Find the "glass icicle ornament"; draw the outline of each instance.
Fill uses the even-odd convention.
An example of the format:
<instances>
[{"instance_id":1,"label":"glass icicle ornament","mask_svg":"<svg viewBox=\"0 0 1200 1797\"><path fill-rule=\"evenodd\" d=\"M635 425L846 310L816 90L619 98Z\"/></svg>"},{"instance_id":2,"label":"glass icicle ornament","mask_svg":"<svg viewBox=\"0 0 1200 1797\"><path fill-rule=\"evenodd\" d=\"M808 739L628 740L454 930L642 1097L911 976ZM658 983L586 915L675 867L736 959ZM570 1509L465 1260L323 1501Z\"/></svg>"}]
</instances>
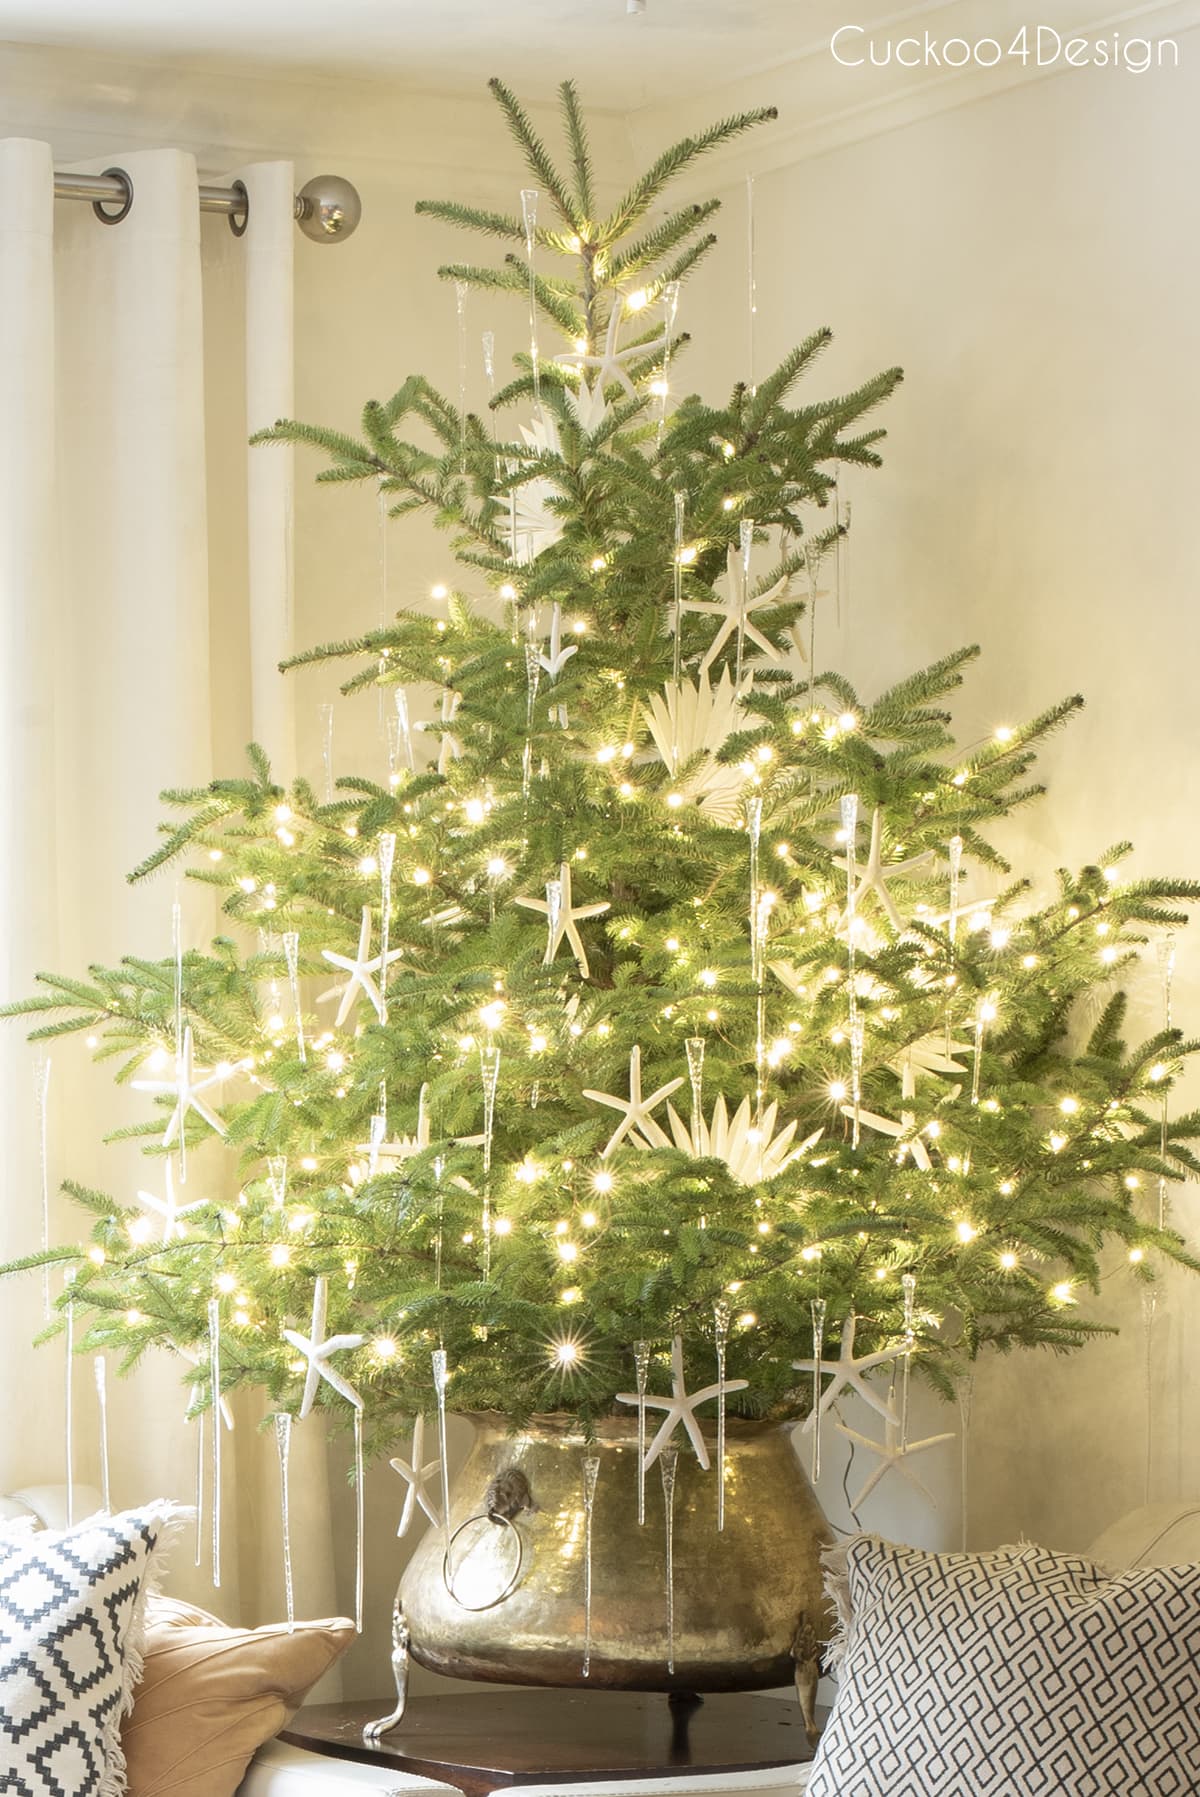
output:
<instances>
[{"instance_id":1,"label":"glass icicle ornament","mask_svg":"<svg viewBox=\"0 0 1200 1797\"><path fill-rule=\"evenodd\" d=\"M809 539L805 546L805 568L808 586L808 611L809 633L808 656L808 678L811 717L815 723L819 716L816 686L816 667L815 648L817 601L819 594L818 584L820 565L820 549L813 540Z\"/></svg>"},{"instance_id":2,"label":"glass icicle ornament","mask_svg":"<svg viewBox=\"0 0 1200 1797\"><path fill-rule=\"evenodd\" d=\"M693 1151L696 1156L701 1155L703 1140L703 1118L702 1111L703 1069L706 1045L704 1037L688 1037L685 1041L692 1105L691 1130Z\"/></svg>"},{"instance_id":3,"label":"glass icicle ornament","mask_svg":"<svg viewBox=\"0 0 1200 1797\"><path fill-rule=\"evenodd\" d=\"M182 906L177 898L172 904L173 1011L175 1066L177 1078L184 1063L184 1051L186 1031L183 998L183 941ZM179 1143L179 1168L180 1184L186 1184L187 1173L186 1111L180 1114Z\"/></svg>"},{"instance_id":4,"label":"glass icicle ornament","mask_svg":"<svg viewBox=\"0 0 1200 1797\"><path fill-rule=\"evenodd\" d=\"M464 280L455 280L454 287L456 310L458 349L458 401L460 421L460 464L465 470L466 462L467 359L466 305L469 285Z\"/></svg>"},{"instance_id":5,"label":"glass icicle ornament","mask_svg":"<svg viewBox=\"0 0 1200 1797\"><path fill-rule=\"evenodd\" d=\"M673 1675L675 1670L675 1573L674 1554L676 1485L679 1448L673 1443L669 1443L661 1450L660 1466L664 1503L666 1609L667 1613L667 1671Z\"/></svg>"},{"instance_id":6,"label":"glass icicle ornament","mask_svg":"<svg viewBox=\"0 0 1200 1797\"><path fill-rule=\"evenodd\" d=\"M723 1296L714 1302L713 1309L718 1391L717 1435L717 1530L723 1532L725 1524L726 1440L726 1353L732 1308Z\"/></svg>"},{"instance_id":7,"label":"glass icicle ornament","mask_svg":"<svg viewBox=\"0 0 1200 1797\"><path fill-rule=\"evenodd\" d=\"M532 634L525 644L526 690L526 737L522 761L522 797L527 803L530 795L533 763L533 737L535 710L541 675L541 656L539 644Z\"/></svg>"},{"instance_id":8,"label":"glass icicle ornament","mask_svg":"<svg viewBox=\"0 0 1200 1797\"><path fill-rule=\"evenodd\" d=\"M365 1568L365 1467L363 1411L361 1405L354 1405L353 1411L356 1536L355 1569L355 1627L358 1634L362 1635L364 1622Z\"/></svg>"},{"instance_id":9,"label":"glass icicle ornament","mask_svg":"<svg viewBox=\"0 0 1200 1797\"><path fill-rule=\"evenodd\" d=\"M968 1547L969 1521L968 1457L969 1437L972 1418L974 1394L974 1373L965 1373L958 1379L956 1392L960 1423L960 1483L961 1505L961 1550L966 1552Z\"/></svg>"},{"instance_id":10,"label":"glass icicle ornament","mask_svg":"<svg viewBox=\"0 0 1200 1797\"><path fill-rule=\"evenodd\" d=\"M680 756L678 736L680 720L682 677L683 558L686 494L680 487L673 492L674 532L674 547L672 565L673 607L673 645L672 686L674 701L672 710L671 769L672 777L677 772Z\"/></svg>"},{"instance_id":11,"label":"glass icicle ornament","mask_svg":"<svg viewBox=\"0 0 1200 1797\"><path fill-rule=\"evenodd\" d=\"M753 521L744 517L739 524L740 581L736 636L735 687L740 688L743 678L747 607L754 528Z\"/></svg>"},{"instance_id":12,"label":"glass icicle ornament","mask_svg":"<svg viewBox=\"0 0 1200 1797\"><path fill-rule=\"evenodd\" d=\"M381 1004L381 1023L386 1025L388 1014L387 990L389 966L389 948L392 906L393 873L397 841L396 832L388 831L380 834L378 849L378 858L381 886L381 916L379 989Z\"/></svg>"},{"instance_id":13,"label":"glass icicle ornament","mask_svg":"<svg viewBox=\"0 0 1200 1797\"><path fill-rule=\"evenodd\" d=\"M415 756L413 732L406 688L401 685L394 688L394 702L401 746L404 756L405 765L410 773L415 771Z\"/></svg>"},{"instance_id":14,"label":"glass icicle ornament","mask_svg":"<svg viewBox=\"0 0 1200 1797\"><path fill-rule=\"evenodd\" d=\"M288 1187L288 1155L268 1155L268 1181L274 1207L281 1210L285 1207Z\"/></svg>"},{"instance_id":15,"label":"glass icicle ornament","mask_svg":"<svg viewBox=\"0 0 1200 1797\"><path fill-rule=\"evenodd\" d=\"M949 861L949 909L947 922L949 942L953 945L956 939L960 905L961 874L964 843L960 835L955 834L948 843Z\"/></svg>"},{"instance_id":16,"label":"glass icicle ornament","mask_svg":"<svg viewBox=\"0 0 1200 1797\"><path fill-rule=\"evenodd\" d=\"M911 1368L913 1351L915 1344L915 1307L916 1277L910 1271L902 1274L903 1304L903 1323L905 1346L901 1373L900 1444L903 1452L908 1446Z\"/></svg>"},{"instance_id":17,"label":"glass icicle ornament","mask_svg":"<svg viewBox=\"0 0 1200 1797\"><path fill-rule=\"evenodd\" d=\"M437 1409L438 1446L440 1466L442 1523L444 1538L444 1565L448 1570L451 1547L450 1502L447 1423L447 1408L446 1403L449 1378L448 1360L445 1348L440 1346L432 1352L431 1362Z\"/></svg>"},{"instance_id":18,"label":"glass icicle ornament","mask_svg":"<svg viewBox=\"0 0 1200 1797\"><path fill-rule=\"evenodd\" d=\"M982 1056L984 1040L988 1024L996 1019L997 1012L995 998L991 996L982 1000L977 1009L974 1027L974 1047L970 1101L972 1105L978 1105L980 1099Z\"/></svg>"},{"instance_id":19,"label":"glass icicle ornament","mask_svg":"<svg viewBox=\"0 0 1200 1797\"><path fill-rule=\"evenodd\" d=\"M318 726L321 749L323 804L328 805L332 803L335 789L333 755L334 729L334 706L327 702L318 706Z\"/></svg>"},{"instance_id":20,"label":"glass icicle ornament","mask_svg":"<svg viewBox=\"0 0 1200 1797\"><path fill-rule=\"evenodd\" d=\"M661 444L666 421L669 393L670 371L674 333L677 317L681 284L679 280L672 280L665 283L662 289L661 298L663 308L664 348L659 401L659 414L656 431L656 441Z\"/></svg>"},{"instance_id":21,"label":"glass icicle ornament","mask_svg":"<svg viewBox=\"0 0 1200 1797\"><path fill-rule=\"evenodd\" d=\"M104 1355L95 1355L93 1365L98 1411L99 1449L101 1475L102 1507L105 1513L111 1513L111 1494L107 1384L107 1364Z\"/></svg>"},{"instance_id":22,"label":"glass icicle ornament","mask_svg":"<svg viewBox=\"0 0 1200 1797\"><path fill-rule=\"evenodd\" d=\"M1173 980L1176 958L1175 935L1171 931L1156 944L1163 988L1164 1028L1169 1031L1173 1028ZM1168 1183L1165 1173L1160 1173L1157 1180L1157 1225L1160 1230L1166 1227L1168 1215ZM1160 1104L1160 1158L1165 1164L1168 1144L1169 1096L1164 1088Z\"/></svg>"},{"instance_id":23,"label":"glass icicle ornament","mask_svg":"<svg viewBox=\"0 0 1200 1797\"><path fill-rule=\"evenodd\" d=\"M601 1467L600 1456L593 1451L585 1455L583 1461L583 1497L585 1522L584 1539L584 1648L582 1674L583 1678L590 1678L592 1637L593 1543L594 1512L596 1492Z\"/></svg>"},{"instance_id":24,"label":"glass icicle ornament","mask_svg":"<svg viewBox=\"0 0 1200 1797\"><path fill-rule=\"evenodd\" d=\"M541 396L535 261L535 249L539 190L525 189L520 192L528 274L530 350L535 418L541 416Z\"/></svg>"},{"instance_id":25,"label":"glass icicle ornament","mask_svg":"<svg viewBox=\"0 0 1200 1797\"><path fill-rule=\"evenodd\" d=\"M65 1390L64 1394L65 1474L67 1525L70 1529L74 1524L74 1379L75 1313L74 1302L69 1300L65 1307ZM74 1271L67 1271L66 1282L68 1292L73 1287L75 1276Z\"/></svg>"},{"instance_id":26,"label":"glass icicle ornament","mask_svg":"<svg viewBox=\"0 0 1200 1797\"><path fill-rule=\"evenodd\" d=\"M747 294L747 346L750 393L754 395L757 391L755 376L755 350L757 306L754 178L753 174L746 176L746 272Z\"/></svg>"},{"instance_id":27,"label":"glass icicle ornament","mask_svg":"<svg viewBox=\"0 0 1200 1797\"><path fill-rule=\"evenodd\" d=\"M50 1206L48 1100L52 1063L49 1055L39 1055L35 1062L34 1074L41 1208L41 1248L44 1253L50 1248ZM49 1264L42 1269L43 1303L45 1320L49 1321L52 1314Z\"/></svg>"},{"instance_id":28,"label":"glass icicle ornament","mask_svg":"<svg viewBox=\"0 0 1200 1797\"><path fill-rule=\"evenodd\" d=\"M1144 1407L1144 1503L1149 1504L1152 1500L1155 1425L1154 1408L1154 1345L1158 1298L1157 1287L1148 1284L1142 1291L1142 1339Z\"/></svg>"},{"instance_id":29,"label":"glass icicle ornament","mask_svg":"<svg viewBox=\"0 0 1200 1797\"><path fill-rule=\"evenodd\" d=\"M221 1582L222 1469L221 1436L221 1380L220 1363L221 1341L219 1299L211 1298L207 1305L208 1325L212 1459L211 1541L212 1551L212 1585L219 1590Z\"/></svg>"},{"instance_id":30,"label":"glass icicle ornament","mask_svg":"<svg viewBox=\"0 0 1200 1797\"><path fill-rule=\"evenodd\" d=\"M810 1308L813 1338L813 1428L811 1475L814 1486L820 1476L821 1468L822 1393L821 1384L821 1371L827 1306L824 1297L815 1297L810 1302Z\"/></svg>"},{"instance_id":31,"label":"glass icicle ornament","mask_svg":"<svg viewBox=\"0 0 1200 1797\"><path fill-rule=\"evenodd\" d=\"M635 1385L637 1396L637 1505L639 1526L645 1524L646 1396L650 1358L650 1344L643 1339L634 1343Z\"/></svg>"},{"instance_id":32,"label":"glass icicle ornament","mask_svg":"<svg viewBox=\"0 0 1200 1797\"><path fill-rule=\"evenodd\" d=\"M299 965L300 937L298 931L290 930L284 933L282 938L289 985L289 990L293 1014L298 1058L303 1065L307 1062L307 1050L304 1028L299 979Z\"/></svg>"},{"instance_id":33,"label":"glass icicle ornament","mask_svg":"<svg viewBox=\"0 0 1200 1797\"><path fill-rule=\"evenodd\" d=\"M490 1181L495 1121L495 1109L501 1051L498 1045L490 1041L480 1046L480 1056L484 1111L483 1168L484 1182L482 1229L485 1279L490 1275L492 1226Z\"/></svg>"},{"instance_id":34,"label":"glass icicle ornament","mask_svg":"<svg viewBox=\"0 0 1200 1797\"><path fill-rule=\"evenodd\" d=\"M289 1412L276 1412L274 1416L274 1429L279 1468L282 1547L286 1613L289 1634L294 1632L295 1620L294 1586L290 1519L290 1456L294 1418Z\"/></svg>"},{"instance_id":35,"label":"glass icicle ornament","mask_svg":"<svg viewBox=\"0 0 1200 1797\"><path fill-rule=\"evenodd\" d=\"M205 1482L207 1465L205 1454L205 1412L201 1409L196 1416L197 1435L196 1440L194 1516L195 1520L194 1545L194 1567L201 1568L205 1535Z\"/></svg>"},{"instance_id":36,"label":"glass icicle ornament","mask_svg":"<svg viewBox=\"0 0 1200 1797\"><path fill-rule=\"evenodd\" d=\"M859 800L857 792L841 796L839 811L842 835L844 839L847 882L846 913L849 1023L852 1058L852 1126L853 1148L859 1148L861 1131L861 1079L863 1044L862 1027L858 1012L857 969L857 942L858 926L857 903L857 863L856 858Z\"/></svg>"}]
</instances>

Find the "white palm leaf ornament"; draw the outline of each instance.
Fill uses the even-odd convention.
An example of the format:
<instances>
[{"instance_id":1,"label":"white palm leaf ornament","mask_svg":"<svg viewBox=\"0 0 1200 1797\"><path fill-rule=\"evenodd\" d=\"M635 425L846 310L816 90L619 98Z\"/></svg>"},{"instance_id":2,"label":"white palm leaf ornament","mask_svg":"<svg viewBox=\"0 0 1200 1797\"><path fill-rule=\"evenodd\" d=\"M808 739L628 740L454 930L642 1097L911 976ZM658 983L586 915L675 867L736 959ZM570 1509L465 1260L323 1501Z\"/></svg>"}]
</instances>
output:
<instances>
[{"instance_id":1,"label":"white palm leaf ornament","mask_svg":"<svg viewBox=\"0 0 1200 1797\"><path fill-rule=\"evenodd\" d=\"M646 722L659 755L668 768L684 767L698 756L703 757L676 787L684 801L695 803L706 816L718 824L732 824L740 814L745 776L737 766L719 762L715 756L731 735L745 724L744 702L752 689L749 679L737 688L727 667L714 688L706 670L700 673L698 683L684 680L677 689L669 685L661 695L655 695L645 709Z\"/></svg>"},{"instance_id":2,"label":"white palm leaf ornament","mask_svg":"<svg viewBox=\"0 0 1200 1797\"><path fill-rule=\"evenodd\" d=\"M749 1186L775 1177L816 1143L822 1131L811 1136L796 1148L792 1148L798 1124L794 1121L775 1134L778 1103L772 1102L763 1113L761 1125L755 1126L749 1097L745 1097L730 1117L723 1094L716 1099L710 1123L701 1116L697 1121L696 1136L671 1105L667 1107L674 1143L682 1152L722 1160L738 1183Z\"/></svg>"}]
</instances>

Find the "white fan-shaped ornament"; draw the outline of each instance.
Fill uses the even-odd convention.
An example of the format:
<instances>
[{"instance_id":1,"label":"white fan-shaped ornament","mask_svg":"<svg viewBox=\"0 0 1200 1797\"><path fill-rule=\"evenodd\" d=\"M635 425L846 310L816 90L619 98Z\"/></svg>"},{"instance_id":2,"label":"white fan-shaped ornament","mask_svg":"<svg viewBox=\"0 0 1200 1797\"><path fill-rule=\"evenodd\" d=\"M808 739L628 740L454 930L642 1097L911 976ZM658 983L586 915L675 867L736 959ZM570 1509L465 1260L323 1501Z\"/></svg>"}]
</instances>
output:
<instances>
[{"instance_id":1,"label":"white fan-shaped ornament","mask_svg":"<svg viewBox=\"0 0 1200 1797\"><path fill-rule=\"evenodd\" d=\"M699 1117L695 1135L671 1105L667 1107L674 1143L682 1152L722 1160L739 1183L749 1186L775 1177L817 1143L822 1132L818 1130L796 1148L792 1148L798 1125L794 1120L776 1134L777 1101L765 1109L760 1125L755 1125L749 1097L744 1098L730 1117L723 1094L714 1103L711 1122Z\"/></svg>"},{"instance_id":2,"label":"white fan-shaped ornament","mask_svg":"<svg viewBox=\"0 0 1200 1797\"><path fill-rule=\"evenodd\" d=\"M744 703L753 688L749 678L736 687L728 667L713 686L706 668L701 670L697 682L683 681L678 688L669 686L645 706L646 723L659 755L668 769L683 768L698 755L704 757L675 788L684 801L693 803L716 823L731 825L740 814L745 777L738 767L716 760L717 753L735 731L745 726Z\"/></svg>"}]
</instances>

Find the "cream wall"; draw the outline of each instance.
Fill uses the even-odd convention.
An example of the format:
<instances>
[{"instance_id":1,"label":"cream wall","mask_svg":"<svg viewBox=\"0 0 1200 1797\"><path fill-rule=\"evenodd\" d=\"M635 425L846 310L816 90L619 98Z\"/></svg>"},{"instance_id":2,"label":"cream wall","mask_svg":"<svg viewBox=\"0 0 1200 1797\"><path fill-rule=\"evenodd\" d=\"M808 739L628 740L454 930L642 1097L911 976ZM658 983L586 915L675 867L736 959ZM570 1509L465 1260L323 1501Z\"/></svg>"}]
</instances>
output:
<instances>
[{"instance_id":1,"label":"cream wall","mask_svg":"<svg viewBox=\"0 0 1200 1797\"><path fill-rule=\"evenodd\" d=\"M752 98L779 101L784 117L746 153L708 171L728 200L721 262L689 288L681 322L696 335L687 382L718 387L745 372L744 169L757 166L758 373L814 324L829 322L838 338L813 382L821 392L898 361L907 383L888 408L887 469L855 480L851 587L841 629L822 621L818 654L868 689L964 640L981 641L986 656L961 705L964 739L1079 688L1089 710L1045 758L1058 803L1026 818L1008 839L1043 872L1134 836L1133 868L1200 873L1191 827L1195 796L1191 681L1196 645L1190 424L1197 411L1197 260L1191 189L1200 88L1200 35L1184 36L1184 69L1134 80L1091 71L974 96L962 106L933 91L873 109L852 85L826 94L829 131L809 129L810 65L763 80ZM360 234L336 251L298 246L298 412L349 428L360 404L420 367L453 392L458 382L454 302L433 267L456 252L446 231L411 214L417 196L444 193L512 206L522 177L486 101L438 100L367 84L265 79L0 49L4 130L51 136L64 159L145 140L194 146L210 173L257 154L295 154L300 179L324 166L354 179L366 204ZM971 1537L980 1544L1024 1532L1061 1544L1082 1542L1143 1495L1145 1355L1138 1302L1114 1256L1104 1303L1126 1333L1065 1364L1024 1357L981 1372L971 1442ZM369 628L381 607L375 503L364 492L302 489L297 512L297 641L304 644ZM1200 1293L1169 1279L1153 1341L1154 1496L1200 1489L1187 1371L1200 1347ZM214 593L214 663L228 672L216 733L216 763L228 768L245 736L244 646L228 629L239 547L240 468L214 472L230 519ZM350 1663L350 1686L376 1689L397 1552L389 1539L400 1488L386 1468L370 1475L369 1634ZM900 1486L866 1511L869 1522L933 1542L958 1540L957 1450L931 1454L925 1471L941 1497L934 1516ZM418 603L446 564L429 533L403 526L389 537L387 604ZM495 328L501 362L523 337L520 307L469 300L469 393L482 403L481 330ZM344 765L385 766L373 699L350 700L336 727L335 758ZM604 118L599 136L618 169L673 135L673 115ZM317 774L315 715L336 677L302 675L297 706ZM221 271L233 249L222 221L211 219L213 317L227 302ZM1177 1012L1200 1014L1197 951L1182 945ZM352 1592L350 1500L338 1497L343 1602ZM835 1520L844 1520L838 1457L827 1448L823 1495ZM1194 1232L1200 1219L1190 1194L1177 1194L1178 1217ZM1150 962L1147 1029L1158 1004ZM726 111L720 94L691 114ZM931 1406L930 1427L954 1425Z\"/></svg>"}]
</instances>

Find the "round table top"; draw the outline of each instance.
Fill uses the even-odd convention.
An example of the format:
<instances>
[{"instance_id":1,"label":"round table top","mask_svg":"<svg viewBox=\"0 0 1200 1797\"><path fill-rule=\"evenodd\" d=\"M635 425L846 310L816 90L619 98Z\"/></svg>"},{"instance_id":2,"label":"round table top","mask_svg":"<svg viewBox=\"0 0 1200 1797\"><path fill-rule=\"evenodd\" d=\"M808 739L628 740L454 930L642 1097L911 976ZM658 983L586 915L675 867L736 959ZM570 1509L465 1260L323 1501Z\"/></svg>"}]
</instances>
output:
<instances>
[{"instance_id":1,"label":"round table top","mask_svg":"<svg viewBox=\"0 0 1200 1797\"><path fill-rule=\"evenodd\" d=\"M309 1706L299 1711L280 1738L308 1749L440 1780L476 1797L508 1785L551 1782L569 1784L610 1779L755 1770L807 1761L812 1754L798 1704L787 1699L745 1694L710 1695L678 1704L657 1693L545 1688L491 1691L474 1688L462 1694L413 1697L401 1723L377 1749L363 1744L363 1725L389 1712L390 1700Z\"/></svg>"}]
</instances>

